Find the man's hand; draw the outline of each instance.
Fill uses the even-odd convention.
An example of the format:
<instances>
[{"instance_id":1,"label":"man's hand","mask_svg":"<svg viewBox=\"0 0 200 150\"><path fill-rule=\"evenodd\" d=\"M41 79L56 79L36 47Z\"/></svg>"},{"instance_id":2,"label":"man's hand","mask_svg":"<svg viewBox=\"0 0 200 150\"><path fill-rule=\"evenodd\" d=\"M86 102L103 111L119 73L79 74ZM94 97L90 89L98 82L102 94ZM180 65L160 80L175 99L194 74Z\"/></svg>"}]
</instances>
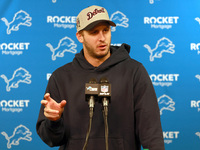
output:
<instances>
[{"instance_id":1,"label":"man's hand","mask_svg":"<svg viewBox=\"0 0 200 150\"><path fill-rule=\"evenodd\" d=\"M56 120L60 119L61 116L64 110L64 106L66 105L66 100L63 100L59 103L58 103L53 99L51 98L49 93L46 93L44 97L45 99L46 100L42 100L41 103L41 104L45 106L44 110L44 114L48 119L52 121L56 121Z\"/></svg>"}]
</instances>

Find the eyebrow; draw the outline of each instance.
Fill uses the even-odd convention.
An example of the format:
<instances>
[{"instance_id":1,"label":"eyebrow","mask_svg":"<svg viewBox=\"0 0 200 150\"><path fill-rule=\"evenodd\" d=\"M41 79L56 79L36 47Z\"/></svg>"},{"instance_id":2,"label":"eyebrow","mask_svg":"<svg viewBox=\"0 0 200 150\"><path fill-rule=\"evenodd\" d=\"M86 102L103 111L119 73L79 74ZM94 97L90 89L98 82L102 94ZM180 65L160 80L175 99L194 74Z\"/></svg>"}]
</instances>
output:
<instances>
[{"instance_id":1,"label":"eyebrow","mask_svg":"<svg viewBox=\"0 0 200 150\"><path fill-rule=\"evenodd\" d=\"M110 25L101 25L105 27L102 27L103 29L108 28L110 28ZM99 30L98 27L95 27L90 30L87 31L90 31Z\"/></svg>"}]
</instances>

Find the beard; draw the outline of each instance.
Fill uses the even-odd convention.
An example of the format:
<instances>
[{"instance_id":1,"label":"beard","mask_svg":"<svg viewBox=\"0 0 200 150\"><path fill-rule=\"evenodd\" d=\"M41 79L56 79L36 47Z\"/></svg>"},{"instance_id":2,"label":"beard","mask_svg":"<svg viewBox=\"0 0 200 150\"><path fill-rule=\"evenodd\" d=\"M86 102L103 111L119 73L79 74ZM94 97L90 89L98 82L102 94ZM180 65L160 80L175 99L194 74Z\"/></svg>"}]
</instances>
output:
<instances>
[{"instance_id":1,"label":"beard","mask_svg":"<svg viewBox=\"0 0 200 150\"><path fill-rule=\"evenodd\" d=\"M86 40L84 43L84 46L87 52L90 56L94 58L101 59L107 56L110 52L110 43L105 44L107 43L100 43L106 45L106 48L103 50L99 50L99 52L97 52L97 48L96 47L92 47Z\"/></svg>"}]
</instances>

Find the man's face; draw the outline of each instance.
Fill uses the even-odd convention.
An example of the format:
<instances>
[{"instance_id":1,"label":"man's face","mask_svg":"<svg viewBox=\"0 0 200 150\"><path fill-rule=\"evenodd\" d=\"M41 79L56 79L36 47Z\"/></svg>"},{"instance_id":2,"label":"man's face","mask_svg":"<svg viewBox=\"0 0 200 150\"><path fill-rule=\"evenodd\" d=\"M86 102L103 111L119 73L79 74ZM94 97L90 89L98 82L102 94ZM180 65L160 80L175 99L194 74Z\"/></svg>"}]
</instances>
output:
<instances>
[{"instance_id":1,"label":"man's face","mask_svg":"<svg viewBox=\"0 0 200 150\"><path fill-rule=\"evenodd\" d=\"M80 33L82 35L80 35L81 37L79 41L83 44L84 56L85 54L86 59L89 58L102 59L106 58L107 59L110 55L110 51L111 35L111 31L109 23L103 22L97 25L92 29L88 31L84 30Z\"/></svg>"}]
</instances>

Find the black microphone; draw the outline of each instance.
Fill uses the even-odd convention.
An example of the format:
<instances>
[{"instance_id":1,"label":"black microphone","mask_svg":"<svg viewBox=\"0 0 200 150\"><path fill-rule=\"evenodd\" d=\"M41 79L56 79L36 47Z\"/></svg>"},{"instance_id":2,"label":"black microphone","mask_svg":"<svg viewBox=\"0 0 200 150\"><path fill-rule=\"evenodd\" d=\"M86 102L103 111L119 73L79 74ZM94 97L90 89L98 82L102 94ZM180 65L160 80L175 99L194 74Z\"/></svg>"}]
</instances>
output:
<instances>
[{"instance_id":1,"label":"black microphone","mask_svg":"<svg viewBox=\"0 0 200 150\"><path fill-rule=\"evenodd\" d=\"M103 106L108 106L108 103L112 102L111 101L111 83L110 85L107 79L108 78L101 78L99 86L99 93L98 91L99 100L100 104L102 101Z\"/></svg>"},{"instance_id":2,"label":"black microphone","mask_svg":"<svg viewBox=\"0 0 200 150\"><path fill-rule=\"evenodd\" d=\"M97 80L95 78L91 78L88 84L87 82L85 85L85 99L88 103L90 112L89 110L89 118L90 116L88 128L85 141L83 148L83 150L87 150L88 140L89 142L89 137L91 129L92 124L93 114L94 109L95 101L97 101L98 97L98 91L99 85L97 84Z\"/></svg>"},{"instance_id":3,"label":"black microphone","mask_svg":"<svg viewBox=\"0 0 200 150\"><path fill-rule=\"evenodd\" d=\"M90 108L93 107L94 107L95 101L97 101L98 97L98 91L99 85L98 87L97 80L95 78L91 78L88 84L87 82L85 85L85 100L87 101Z\"/></svg>"},{"instance_id":4,"label":"black microphone","mask_svg":"<svg viewBox=\"0 0 200 150\"><path fill-rule=\"evenodd\" d=\"M110 149L109 148L108 139L109 130L108 132L108 122L107 118L108 116L108 105L111 101L111 83L110 85L107 79L108 78L101 78L99 85L99 92L98 94L99 98L99 102L101 102L103 106L103 115L104 119L105 131L105 140L106 150Z\"/></svg>"}]
</instances>

